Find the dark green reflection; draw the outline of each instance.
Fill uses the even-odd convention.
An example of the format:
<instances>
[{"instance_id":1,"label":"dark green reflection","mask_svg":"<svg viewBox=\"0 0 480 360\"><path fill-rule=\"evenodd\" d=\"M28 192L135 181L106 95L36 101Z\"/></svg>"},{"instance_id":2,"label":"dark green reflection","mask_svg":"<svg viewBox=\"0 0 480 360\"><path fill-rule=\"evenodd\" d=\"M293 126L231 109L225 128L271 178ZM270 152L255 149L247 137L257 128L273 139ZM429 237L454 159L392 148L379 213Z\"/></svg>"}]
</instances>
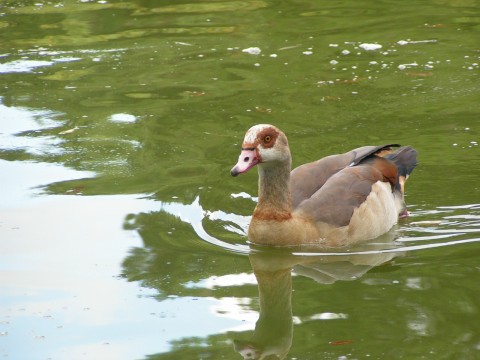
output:
<instances>
[{"instance_id":1,"label":"dark green reflection","mask_svg":"<svg viewBox=\"0 0 480 360\"><path fill-rule=\"evenodd\" d=\"M265 250L261 252L255 252L249 256L251 265L258 283L260 314L252 337L247 340L234 340L235 350L242 355L244 359L285 359L293 343L293 315L296 311L292 311L292 270L297 274L314 280L317 287L321 284L332 284L339 280L348 281L356 280L372 268L391 261L402 253L383 253L382 249L391 248L392 233L383 237L382 242L363 245L370 251L375 251L375 254L349 255L295 256L288 250ZM318 320L341 319L347 318L346 314L338 314L323 312L302 320L296 317L298 326L305 322ZM327 328L322 338L316 340L320 342L336 343L336 339L332 341ZM318 298L319 303L314 307L318 309L324 301ZM343 339L346 344L352 341Z\"/></svg>"}]
</instances>

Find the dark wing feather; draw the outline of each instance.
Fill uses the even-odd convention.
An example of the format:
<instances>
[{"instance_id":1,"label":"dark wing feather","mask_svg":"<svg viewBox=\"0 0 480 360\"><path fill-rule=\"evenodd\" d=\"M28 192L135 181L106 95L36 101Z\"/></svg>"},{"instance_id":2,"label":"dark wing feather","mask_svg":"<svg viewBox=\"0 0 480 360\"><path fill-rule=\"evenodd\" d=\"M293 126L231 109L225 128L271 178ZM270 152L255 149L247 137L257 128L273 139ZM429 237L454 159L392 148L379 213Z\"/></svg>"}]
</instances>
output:
<instances>
[{"instance_id":1,"label":"dark wing feather","mask_svg":"<svg viewBox=\"0 0 480 360\"><path fill-rule=\"evenodd\" d=\"M397 167L399 172L399 176L403 176L408 177L413 170L417 164L417 151L410 146L404 146L389 154L384 157L388 159L395 163Z\"/></svg>"},{"instance_id":2,"label":"dark wing feather","mask_svg":"<svg viewBox=\"0 0 480 360\"><path fill-rule=\"evenodd\" d=\"M326 157L314 162L302 165L294 169L291 173L291 180L290 180L292 199L292 205L294 209L303 201L309 198L321 188L330 177L347 167L357 165L370 156L390 148L400 146L396 144L389 144L380 146L366 146L352 150L346 153L337 155L333 155Z\"/></svg>"},{"instance_id":3,"label":"dark wing feather","mask_svg":"<svg viewBox=\"0 0 480 360\"><path fill-rule=\"evenodd\" d=\"M386 144L388 145L374 146L366 146L352 150L350 153L354 153L354 160L348 165L351 166L357 165L360 163L369 156L389 150L393 147L400 147L400 145L398 144Z\"/></svg>"}]
</instances>

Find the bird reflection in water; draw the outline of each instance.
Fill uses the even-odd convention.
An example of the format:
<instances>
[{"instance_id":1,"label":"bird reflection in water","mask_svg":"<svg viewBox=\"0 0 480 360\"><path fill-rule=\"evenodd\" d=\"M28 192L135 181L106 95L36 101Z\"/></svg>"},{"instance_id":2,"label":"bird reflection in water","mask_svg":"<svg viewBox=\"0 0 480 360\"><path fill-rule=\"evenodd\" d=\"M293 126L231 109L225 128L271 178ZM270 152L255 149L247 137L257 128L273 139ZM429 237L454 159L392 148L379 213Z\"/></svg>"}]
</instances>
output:
<instances>
[{"instance_id":1,"label":"bird reflection in water","mask_svg":"<svg viewBox=\"0 0 480 360\"><path fill-rule=\"evenodd\" d=\"M360 248L350 249L352 254L344 253L340 254L336 253L317 255L313 253L309 254L304 251L300 255L293 253L291 249L254 249L249 256L251 265L258 284L260 313L253 334L249 340L234 340L234 349L246 360L278 360L286 357L291 347L293 338L293 317L291 297L292 293L292 273L310 278L321 284L331 284L337 281L357 279L374 267L387 263L403 253L392 251L384 251L393 247L393 232L390 232L374 243L365 244Z\"/></svg>"}]
</instances>

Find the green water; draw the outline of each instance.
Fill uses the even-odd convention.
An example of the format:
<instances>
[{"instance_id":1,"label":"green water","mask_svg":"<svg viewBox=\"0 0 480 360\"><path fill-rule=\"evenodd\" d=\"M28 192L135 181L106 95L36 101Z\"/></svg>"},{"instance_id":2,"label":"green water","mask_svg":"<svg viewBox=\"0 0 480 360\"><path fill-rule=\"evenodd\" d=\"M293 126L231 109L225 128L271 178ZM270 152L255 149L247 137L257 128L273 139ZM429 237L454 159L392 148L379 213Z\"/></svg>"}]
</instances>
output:
<instances>
[{"instance_id":1,"label":"green water","mask_svg":"<svg viewBox=\"0 0 480 360\"><path fill-rule=\"evenodd\" d=\"M0 356L10 359L239 359L247 341L287 359L480 359L480 181L480 81L480 2L473 0L406 2L376 1L148 1L2 1L0 11ZM245 232L256 200L256 172L232 179L228 170L235 164L245 131L254 123L274 123L287 133L295 165L368 144L400 143L412 145L419 151L419 163L406 187L410 216L378 243L357 249L358 255L299 254L261 249L250 256Z\"/></svg>"}]
</instances>

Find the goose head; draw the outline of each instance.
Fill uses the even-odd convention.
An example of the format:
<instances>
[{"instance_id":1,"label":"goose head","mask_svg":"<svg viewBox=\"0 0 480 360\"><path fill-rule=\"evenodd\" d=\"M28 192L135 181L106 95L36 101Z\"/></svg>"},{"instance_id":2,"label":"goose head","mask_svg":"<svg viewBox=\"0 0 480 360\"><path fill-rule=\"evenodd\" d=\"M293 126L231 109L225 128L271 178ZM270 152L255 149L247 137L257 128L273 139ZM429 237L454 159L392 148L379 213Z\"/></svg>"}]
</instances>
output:
<instances>
[{"instance_id":1,"label":"goose head","mask_svg":"<svg viewBox=\"0 0 480 360\"><path fill-rule=\"evenodd\" d=\"M247 131L242 144L242 149L237 164L231 170L232 177L246 172L256 165L260 167L277 166L281 163L290 165L291 161L291 157L287 139L284 133L275 126L266 124L260 124L252 127Z\"/></svg>"}]
</instances>

